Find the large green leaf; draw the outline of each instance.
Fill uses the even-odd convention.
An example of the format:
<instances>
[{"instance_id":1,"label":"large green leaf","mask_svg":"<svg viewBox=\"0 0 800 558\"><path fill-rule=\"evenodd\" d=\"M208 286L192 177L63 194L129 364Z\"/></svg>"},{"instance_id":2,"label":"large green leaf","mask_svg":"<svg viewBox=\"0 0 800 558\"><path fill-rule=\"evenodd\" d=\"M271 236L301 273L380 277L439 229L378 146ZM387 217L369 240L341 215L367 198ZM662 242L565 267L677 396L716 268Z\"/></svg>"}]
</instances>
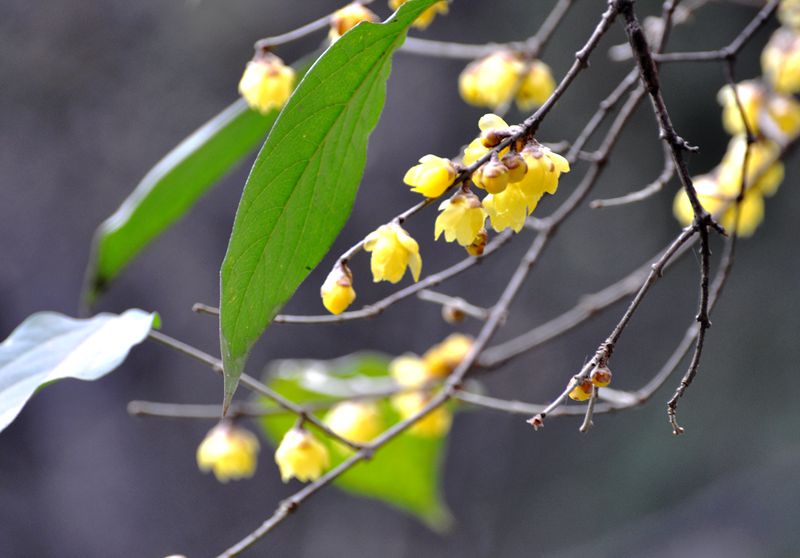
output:
<instances>
[{"instance_id":1,"label":"large green leaf","mask_svg":"<svg viewBox=\"0 0 800 558\"><path fill-rule=\"evenodd\" d=\"M110 372L121 364L132 347L144 340L158 316L132 308L120 315L100 314L88 320L73 319L55 312L42 312L31 315L0 345L0 432L11 423L31 396L42 386L63 378L75 378L83 380L95 380Z\"/></svg>"},{"instance_id":2,"label":"large green leaf","mask_svg":"<svg viewBox=\"0 0 800 558\"><path fill-rule=\"evenodd\" d=\"M91 305L109 281L113 280L130 261L153 240L178 220L228 171L256 148L262 141L277 117L278 111L274 110L264 115L249 109L244 99L239 99L186 138L151 169L117 210L99 226L95 233L83 294L85 304ZM307 71L318 53L314 53L294 65L299 78Z\"/></svg>"},{"instance_id":3,"label":"large green leaf","mask_svg":"<svg viewBox=\"0 0 800 558\"><path fill-rule=\"evenodd\" d=\"M440 482L444 437L424 438L405 432L377 451L370 461L357 465L334 482L342 490L360 496L379 500L412 514L437 531L447 528L452 519L441 497ZM324 402L386 387L391 381L388 377L388 356L364 353L329 361L278 361L271 366L265 379L273 389L292 400L300 402ZM277 444L294 422L296 417L276 415L263 418L261 424L269 439ZM318 438L327 445L334 467L349 455L349 451L320 434ZM396 422L400 419L390 404L384 401L379 404L385 428ZM272 403L264 399L265 406Z\"/></svg>"},{"instance_id":4,"label":"large green leaf","mask_svg":"<svg viewBox=\"0 0 800 558\"><path fill-rule=\"evenodd\" d=\"M391 54L403 43L408 27L421 12L436 0L413 0L406 3L384 24L361 23L333 44L310 69L279 116L254 164L238 208L227 252L221 268L220 336L225 375L225 409L233 395L250 349L282 306L328 250L349 216L365 165L368 137L378 120L385 100L385 83L391 70Z\"/></svg>"}]
</instances>

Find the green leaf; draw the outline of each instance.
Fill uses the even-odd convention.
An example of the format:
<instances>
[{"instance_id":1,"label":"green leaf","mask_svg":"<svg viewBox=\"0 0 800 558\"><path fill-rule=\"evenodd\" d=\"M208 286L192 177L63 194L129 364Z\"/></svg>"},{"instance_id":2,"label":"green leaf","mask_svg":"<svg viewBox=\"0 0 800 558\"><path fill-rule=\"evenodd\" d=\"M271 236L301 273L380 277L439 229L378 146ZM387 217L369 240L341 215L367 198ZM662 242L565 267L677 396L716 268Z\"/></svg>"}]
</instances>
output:
<instances>
[{"instance_id":1,"label":"green leaf","mask_svg":"<svg viewBox=\"0 0 800 558\"><path fill-rule=\"evenodd\" d=\"M220 339L225 375L225 409L233 395L250 349L282 306L326 253L348 218L364 170L368 137L378 120L385 100L385 83L391 70L391 54L403 43L408 27L423 10L436 0L413 0L404 4L387 22L380 24L362 22L332 45L310 69L280 114L253 166L240 201L226 255L221 268Z\"/></svg>"},{"instance_id":2,"label":"green leaf","mask_svg":"<svg viewBox=\"0 0 800 558\"><path fill-rule=\"evenodd\" d=\"M264 115L248 108L246 102L240 98L185 139L151 169L117 210L99 226L95 233L83 294L85 304L91 306L104 289L138 253L191 209L196 202L228 171L256 148L262 141L277 117L278 111L274 110ZM308 69L316 58L316 53L305 58L294 65L299 79Z\"/></svg>"},{"instance_id":3,"label":"green leaf","mask_svg":"<svg viewBox=\"0 0 800 558\"><path fill-rule=\"evenodd\" d=\"M424 438L405 432L376 452L370 461L359 464L336 480L334 484L348 493L385 502L418 518L435 531L445 531L451 523L451 515L443 501L440 488L442 460L445 438ZM330 361L277 361L270 367L266 380L271 387L286 397L301 403L331 401L394 385L388 375L389 358L383 355L361 353ZM270 440L277 445L287 430L293 426L296 417L288 415L272 415L261 419L261 425ZM333 467L350 455L349 451L319 433L318 438L327 445ZM386 429L400 419L388 401L382 401L379 405ZM316 415L323 418L324 410ZM265 406L271 402L264 400Z\"/></svg>"},{"instance_id":4,"label":"green leaf","mask_svg":"<svg viewBox=\"0 0 800 558\"><path fill-rule=\"evenodd\" d=\"M88 320L73 319L55 312L42 312L31 315L0 345L0 432L11 423L31 396L42 386L63 378L75 378L83 380L95 380L110 372L122 363L131 348L145 338L158 318L157 314L151 314L133 308L120 315L100 314Z\"/></svg>"}]
</instances>

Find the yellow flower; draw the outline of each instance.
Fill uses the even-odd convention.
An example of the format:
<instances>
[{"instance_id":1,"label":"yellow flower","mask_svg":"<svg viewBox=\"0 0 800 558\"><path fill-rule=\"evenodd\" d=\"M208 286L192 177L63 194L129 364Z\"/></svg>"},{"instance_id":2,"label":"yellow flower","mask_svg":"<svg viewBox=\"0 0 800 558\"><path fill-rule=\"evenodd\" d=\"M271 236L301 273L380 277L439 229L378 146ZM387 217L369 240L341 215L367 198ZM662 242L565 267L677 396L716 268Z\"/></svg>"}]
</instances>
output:
<instances>
[{"instance_id":1,"label":"yellow flower","mask_svg":"<svg viewBox=\"0 0 800 558\"><path fill-rule=\"evenodd\" d=\"M778 145L768 140L760 140L750 145L746 174L748 190L755 190L764 195L771 196L777 191L784 176L784 166L778 159L780 152ZM742 174L747 146L746 139L742 136L735 136L729 143L728 149L720 165L717 181L718 187L718 193L730 197L736 197L741 187Z\"/></svg>"},{"instance_id":2,"label":"yellow flower","mask_svg":"<svg viewBox=\"0 0 800 558\"><path fill-rule=\"evenodd\" d=\"M540 60L535 60L529 64L528 69L516 96L516 103L520 110L529 111L544 104L554 91L556 85L549 66Z\"/></svg>"},{"instance_id":3,"label":"yellow flower","mask_svg":"<svg viewBox=\"0 0 800 558\"><path fill-rule=\"evenodd\" d=\"M777 94L772 94L767 101L767 114L771 121L776 124L780 131L791 138L800 133L800 104L794 97Z\"/></svg>"},{"instance_id":4,"label":"yellow flower","mask_svg":"<svg viewBox=\"0 0 800 558\"><path fill-rule=\"evenodd\" d=\"M319 478L330 463L328 450L313 434L302 428L293 427L286 432L275 453L275 460L279 468L283 482L287 482L293 477L303 482Z\"/></svg>"},{"instance_id":5,"label":"yellow flower","mask_svg":"<svg viewBox=\"0 0 800 558\"><path fill-rule=\"evenodd\" d=\"M457 170L450 160L429 154L424 156L419 160L420 164L416 165L408 170L404 177L404 182L408 185L412 186L412 191L419 193L429 198L435 198L441 196L453 183L457 175Z\"/></svg>"},{"instance_id":6,"label":"yellow flower","mask_svg":"<svg viewBox=\"0 0 800 558\"><path fill-rule=\"evenodd\" d=\"M495 231L500 232L508 228L512 228L515 232L519 232L524 226L526 218L528 214L527 209L528 201L520 186L522 182L508 185L505 190L498 194L491 194L485 197L482 203L490 219L491 225Z\"/></svg>"},{"instance_id":7,"label":"yellow flower","mask_svg":"<svg viewBox=\"0 0 800 558\"><path fill-rule=\"evenodd\" d=\"M778 93L794 94L800 91L800 35L786 28L780 28L772 36L762 52L761 59L762 70L764 75Z\"/></svg>"},{"instance_id":8,"label":"yellow flower","mask_svg":"<svg viewBox=\"0 0 800 558\"><path fill-rule=\"evenodd\" d=\"M463 70L459 77L459 91L463 100L471 105L498 108L504 106L512 99L525 71L525 64L520 60L518 55L506 50L499 50L485 57L472 62Z\"/></svg>"},{"instance_id":9,"label":"yellow flower","mask_svg":"<svg viewBox=\"0 0 800 558\"><path fill-rule=\"evenodd\" d=\"M796 0L781 0L778 10L778 18L783 25L794 29L795 30L800 30L800 1Z\"/></svg>"},{"instance_id":10,"label":"yellow flower","mask_svg":"<svg viewBox=\"0 0 800 558\"><path fill-rule=\"evenodd\" d=\"M364 249L368 252L372 252L371 263L371 269L375 283L384 280L393 283L399 282L405 273L406 267L410 268L414 281L418 281L421 272L422 262L419 252L418 243L399 225L393 223L379 227L365 238Z\"/></svg>"},{"instance_id":11,"label":"yellow flower","mask_svg":"<svg viewBox=\"0 0 800 558\"><path fill-rule=\"evenodd\" d=\"M724 228L730 231L735 230L739 236L748 237L752 235L763 220L764 216L764 204L762 194L753 188L747 190L739 208L739 219L736 223L736 215L735 200L738 193L726 194L721 190L716 178L712 175L704 175L693 178L693 183L698 195L698 199L705 210L717 218ZM694 218L693 210L685 190L681 189L676 195L673 206L674 215L683 226L687 226L693 222Z\"/></svg>"},{"instance_id":12,"label":"yellow flower","mask_svg":"<svg viewBox=\"0 0 800 558\"><path fill-rule=\"evenodd\" d=\"M359 2L354 2L336 11L331 17L331 25L329 33L329 39L333 42L339 38L362 21L373 22L379 22L378 16Z\"/></svg>"},{"instance_id":13,"label":"yellow flower","mask_svg":"<svg viewBox=\"0 0 800 558\"><path fill-rule=\"evenodd\" d=\"M758 133L758 122L759 114L763 108L764 92L760 84L755 81L746 81L738 84L736 88L748 126L753 133ZM725 129L730 135L742 134L746 131L733 88L729 85L725 85L718 93L718 101L723 107L722 121Z\"/></svg>"},{"instance_id":14,"label":"yellow flower","mask_svg":"<svg viewBox=\"0 0 800 558\"><path fill-rule=\"evenodd\" d=\"M482 137L478 137L471 142L465 149L462 159L463 164L468 166L475 162L491 150L484 143ZM482 116L479 120L479 128L483 134L494 130L505 130L509 128L508 124L500 117L494 114L489 113ZM507 147L498 154L502 156L509 151Z\"/></svg>"},{"instance_id":15,"label":"yellow flower","mask_svg":"<svg viewBox=\"0 0 800 558\"><path fill-rule=\"evenodd\" d=\"M419 387L423 386L433 378L431 374L423 360L415 355L410 354L397 357L390 362L389 368L389 372L392 378L402 387L411 388Z\"/></svg>"},{"instance_id":16,"label":"yellow flower","mask_svg":"<svg viewBox=\"0 0 800 558\"><path fill-rule=\"evenodd\" d=\"M334 432L340 436L352 442L363 444L369 442L382 432L382 421L380 412L376 404L371 402L348 401L337 404L329 410L324 419L325 424Z\"/></svg>"},{"instance_id":17,"label":"yellow flower","mask_svg":"<svg viewBox=\"0 0 800 558\"><path fill-rule=\"evenodd\" d=\"M509 182L509 176L508 169L498 160L494 160L494 154L493 159L480 166L472 176L473 183L480 188L485 190L491 194L499 194L505 190Z\"/></svg>"},{"instance_id":18,"label":"yellow flower","mask_svg":"<svg viewBox=\"0 0 800 558\"><path fill-rule=\"evenodd\" d=\"M426 29L432 22L437 14L448 14L449 9L447 0L443 0L434 4L422 12L412 24L415 27L421 29ZM391 9L396 10L408 0L389 0L388 4Z\"/></svg>"},{"instance_id":19,"label":"yellow flower","mask_svg":"<svg viewBox=\"0 0 800 558\"><path fill-rule=\"evenodd\" d=\"M593 387L593 383L589 380L584 380L577 385L569 392L568 396L572 399L578 401L584 401L589 399L592 397Z\"/></svg>"},{"instance_id":20,"label":"yellow flower","mask_svg":"<svg viewBox=\"0 0 800 558\"><path fill-rule=\"evenodd\" d=\"M449 200L445 200L439 207L441 214L436 218L435 225L434 238L438 240L443 231L446 242L456 241L461 245L466 247L472 244L481 229L486 218L486 213L477 197L470 193L458 193Z\"/></svg>"},{"instance_id":21,"label":"yellow flower","mask_svg":"<svg viewBox=\"0 0 800 558\"><path fill-rule=\"evenodd\" d=\"M452 421L452 412L442 405L433 410L409 428L408 433L419 437L432 438L441 437L449 431ZM392 397L391 402L402 418L406 419L413 416L423 409L429 403L429 396L420 392L410 392L398 394Z\"/></svg>"},{"instance_id":22,"label":"yellow flower","mask_svg":"<svg viewBox=\"0 0 800 558\"><path fill-rule=\"evenodd\" d=\"M290 67L286 66L280 58L271 53L257 54L252 61L248 62L239 84L239 91L250 107L262 113L266 113L274 109L282 107L292 93L295 77L294 70Z\"/></svg>"},{"instance_id":23,"label":"yellow flower","mask_svg":"<svg viewBox=\"0 0 800 558\"><path fill-rule=\"evenodd\" d=\"M320 290L322 301L326 309L333 314L340 314L355 300L356 294L352 286L352 275L348 267L342 264L337 264L328 275Z\"/></svg>"},{"instance_id":24,"label":"yellow flower","mask_svg":"<svg viewBox=\"0 0 800 558\"><path fill-rule=\"evenodd\" d=\"M258 439L249 431L235 426L229 422L221 422L211 429L199 446L196 455L198 466L204 472L212 471L219 482L224 482L233 479L252 477L256 469L259 446Z\"/></svg>"},{"instance_id":25,"label":"yellow flower","mask_svg":"<svg viewBox=\"0 0 800 558\"><path fill-rule=\"evenodd\" d=\"M473 344L473 339L466 335L458 333L454 333L438 344L432 347L423 355L422 359L427 370L435 377L443 377L449 375L461 362L467 355L471 349Z\"/></svg>"},{"instance_id":26,"label":"yellow flower","mask_svg":"<svg viewBox=\"0 0 800 558\"><path fill-rule=\"evenodd\" d=\"M528 210L532 212L543 193L556 194L561 173L568 173L570 169L569 163L564 157L537 143L538 144L530 144L522 151L522 155L528 167L528 171L524 179L520 182L520 186L528 198L535 201Z\"/></svg>"}]
</instances>

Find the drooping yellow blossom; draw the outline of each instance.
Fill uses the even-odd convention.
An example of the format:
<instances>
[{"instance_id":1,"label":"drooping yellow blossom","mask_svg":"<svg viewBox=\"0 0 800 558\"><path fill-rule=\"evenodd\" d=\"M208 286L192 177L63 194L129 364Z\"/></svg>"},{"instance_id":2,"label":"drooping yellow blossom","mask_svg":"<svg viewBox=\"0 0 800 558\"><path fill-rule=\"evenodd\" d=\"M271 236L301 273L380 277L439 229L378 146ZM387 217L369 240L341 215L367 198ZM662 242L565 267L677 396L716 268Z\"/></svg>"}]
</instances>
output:
<instances>
[{"instance_id":1,"label":"drooping yellow blossom","mask_svg":"<svg viewBox=\"0 0 800 558\"><path fill-rule=\"evenodd\" d=\"M337 264L328 275L320 290L322 301L326 309L333 314L340 314L355 300L356 294L352 285L352 274L347 266L342 264Z\"/></svg>"},{"instance_id":2,"label":"drooping yellow blossom","mask_svg":"<svg viewBox=\"0 0 800 558\"><path fill-rule=\"evenodd\" d=\"M473 339L465 334L455 333L449 336L439 344L433 346L423 355L422 360L426 368L431 375L435 377L443 377L449 375L461 362L467 355L471 349L473 344Z\"/></svg>"},{"instance_id":3,"label":"drooping yellow blossom","mask_svg":"<svg viewBox=\"0 0 800 558\"><path fill-rule=\"evenodd\" d=\"M448 14L449 9L447 0L443 0L434 4L422 12L412 24L415 27L419 29L426 29L433 21L437 14ZM391 9L396 10L408 0L389 0L388 4Z\"/></svg>"},{"instance_id":4,"label":"drooping yellow blossom","mask_svg":"<svg viewBox=\"0 0 800 558\"><path fill-rule=\"evenodd\" d=\"M591 372L590 376L590 380L593 385L597 387L605 387L610 385L612 378L612 374L610 370L607 366L598 366Z\"/></svg>"},{"instance_id":5,"label":"drooping yellow blossom","mask_svg":"<svg viewBox=\"0 0 800 558\"><path fill-rule=\"evenodd\" d=\"M408 433L419 437L432 438L441 437L449 432L452 422L452 412L443 406L439 406L409 428ZM428 403L431 397L419 391L398 394L392 397L391 402L400 415L402 419L406 419L420 412Z\"/></svg>"},{"instance_id":6,"label":"drooping yellow blossom","mask_svg":"<svg viewBox=\"0 0 800 558\"><path fill-rule=\"evenodd\" d=\"M780 149L778 145L768 140L760 140L750 145L747 160L747 166L746 177L748 190L756 191L763 195L771 196L777 191L784 176L784 165L779 160ZM746 153L748 149L746 139L742 136L735 136L729 143L727 151L720 165L717 180L719 193L725 196L734 197L738 194L741 187L742 173Z\"/></svg>"},{"instance_id":7,"label":"drooping yellow blossom","mask_svg":"<svg viewBox=\"0 0 800 558\"><path fill-rule=\"evenodd\" d=\"M722 226L730 231L736 230L739 236L748 237L752 235L763 220L764 214L764 204L762 195L755 189L747 189L739 208L739 218L737 224L736 215L735 200L738 194L738 190L730 194L725 193L718 182L717 178L713 173L693 178L693 184L698 195L698 199L706 211L715 216ZM676 195L673 206L674 215L683 226L687 226L693 222L694 214L688 196L682 188Z\"/></svg>"},{"instance_id":8,"label":"drooping yellow blossom","mask_svg":"<svg viewBox=\"0 0 800 558\"><path fill-rule=\"evenodd\" d=\"M473 243L482 227L486 218L486 213L477 197L470 193L458 193L450 199L443 202L439 207L440 213L435 222L434 238L438 239L443 232L447 242L457 241L461 245L466 247Z\"/></svg>"},{"instance_id":9,"label":"drooping yellow blossom","mask_svg":"<svg viewBox=\"0 0 800 558\"><path fill-rule=\"evenodd\" d=\"M778 18L783 25L796 30L800 30L800 1L796 0L781 0L778 10Z\"/></svg>"},{"instance_id":10,"label":"drooping yellow blossom","mask_svg":"<svg viewBox=\"0 0 800 558\"><path fill-rule=\"evenodd\" d=\"M736 84L739 97L750 131L755 134L760 134L763 121L766 117L783 134L793 138L800 130L800 103L790 96L779 94L768 94L760 82L753 80ZM718 99L723 108L723 124L726 131L732 135L742 134L746 132L733 90L730 86L726 85L719 92ZM770 130L766 129L764 133L769 134Z\"/></svg>"},{"instance_id":11,"label":"drooping yellow blossom","mask_svg":"<svg viewBox=\"0 0 800 558\"><path fill-rule=\"evenodd\" d=\"M457 175L457 170L450 160L429 154L424 156L419 160L420 164L411 167L406 173L404 177L404 183L411 186L413 191L430 198L435 198L441 196L453 183Z\"/></svg>"},{"instance_id":12,"label":"drooping yellow blossom","mask_svg":"<svg viewBox=\"0 0 800 558\"><path fill-rule=\"evenodd\" d=\"M339 38L362 21L373 22L379 22L378 16L359 2L354 2L336 11L331 17L331 26L329 32L329 39L333 42Z\"/></svg>"},{"instance_id":13,"label":"drooping yellow blossom","mask_svg":"<svg viewBox=\"0 0 800 558\"><path fill-rule=\"evenodd\" d=\"M419 251L419 245L401 226L393 223L379 227L365 238L364 245L365 250L372 253L371 262L371 269L374 281L388 281L395 284L400 281L405 273L406 267L410 268L414 281L418 281L421 272L422 260Z\"/></svg>"},{"instance_id":14,"label":"drooping yellow blossom","mask_svg":"<svg viewBox=\"0 0 800 558\"><path fill-rule=\"evenodd\" d=\"M310 432L301 428L294 427L286 432L275 453L275 461L279 468L283 482L288 482L293 476L302 482L318 479L329 465L330 461L327 448Z\"/></svg>"},{"instance_id":15,"label":"drooping yellow blossom","mask_svg":"<svg viewBox=\"0 0 800 558\"><path fill-rule=\"evenodd\" d=\"M513 97L525 71L525 65L520 59L518 55L508 50L499 50L485 57L472 62L466 66L459 77L459 91L463 100L469 104L491 108L498 108L509 103Z\"/></svg>"},{"instance_id":16,"label":"drooping yellow blossom","mask_svg":"<svg viewBox=\"0 0 800 558\"><path fill-rule=\"evenodd\" d=\"M570 169L569 163L564 157L537 143L533 143L525 147L521 153L527 164L528 171L525 177L520 183L523 192L528 196L537 201L543 193L556 194L561 173L568 173ZM530 208L531 213L534 208Z\"/></svg>"},{"instance_id":17,"label":"drooping yellow blossom","mask_svg":"<svg viewBox=\"0 0 800 558\"><path fill-rule=\"evenodd\" d=\"M508 185L505 190L498 194L491 194L485 197L482 203L489 217L492 228L499 233L507 228L512 228L515 232L519 232L524 226L526 218L528 214L527 209L528 201L520 186L522 182Z\"/></svg>"},{"instance_id":18,"label":"drooping yellow blossom","mask_svg":"<svg viewBox=\"0 0 800 558\"><path fill-rule=\"evenodd\" d=\"M394 358L390 363L389 368L389 372L391 376L400 386L408 388L414 388L423 386L433 378L426 365L420 357L412 354L407 354Z\"/></svg>"},{"instance_id":19,"label":"drooping yellow blossom","mask_svg":"<svg viewBox=\"0 0 800 558\"><path fill-rule=\"evenodd\" d=\"M227 421L219 423L211 429L199 446L196 455L198 467L205 472L212 471L219 482L224 482L233 479L252 477L256 469L259 446L258 439L249 431L235 426Z\"/></svg>"},{"instance_id":20,"label":"drooping yellow blossom","mask_svg":"<svg viewBox=\"0 0 800 558\"><path fill-rule=\"evenodd\" d=\"M545 63L539 60L535 60L529 63L527 71L516 96L516 103L520 110L525 111L529 111L544 104L554 91L556 84L549 66Z\"/></svg>"},{"instance_id":21,"label":"drooping yellow blossom","mask_svg":"<svg viewBox=\"0 0 800 558\"><path fill-rule=\"evenodd\" d=\"M271 53L259 53L247 65L239 83L239 91L250 107L262 113L266 113L272 110L281 108L286 102L292 92L295 79L295 71L290 67L286 66L280 58Z\"/></svg>"},{"instance_id":22,"label":"drooping yellow blossom","mask_svg":"<svg viewBox=\"0 0 800 558\"><path fill-rule=\"evenodd\" d=\"M587 379L588 380L584 380L573 388L568 395L571 399L578 401L584 401L590 399L592 396L594 386L591 381Z\"/></svg>"},{"instance_id":23,"label":"drooping yellow blossom","mask_svg":"<svg viewBox=\"0 0 800 558\"><path fill-rule=\"evenodd\" d=\"M372 402L347 401L338 404L328 411L324 419L325 424L334 432L340 436L352 442L363 444L369 442L381 433L383 429L383 425L380 411L376 404Z\"/></svg>"},{"instance_id":24,"label":"drooping yellow blossom","mask_svg":"<svg viewBox=\"0 0 800 558\"><path fill-rule=\"evenodd\" d=\"M800 91L800 34L785 28L780 28L772 36L762 52L761 59L762 71L765 77L771 84L775 91L779 93L793 94Z\"/></svg>"}]
</instances>

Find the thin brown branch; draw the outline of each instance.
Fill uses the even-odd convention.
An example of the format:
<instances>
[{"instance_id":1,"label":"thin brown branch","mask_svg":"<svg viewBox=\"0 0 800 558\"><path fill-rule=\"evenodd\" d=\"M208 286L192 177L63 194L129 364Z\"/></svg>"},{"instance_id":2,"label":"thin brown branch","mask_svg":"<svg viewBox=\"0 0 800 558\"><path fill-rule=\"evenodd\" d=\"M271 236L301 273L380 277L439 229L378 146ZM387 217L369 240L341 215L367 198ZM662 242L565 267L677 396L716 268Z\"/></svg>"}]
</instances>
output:
<instances>
[{"instance_id":1,"label":"thin brown branch","mask_svg":"<svg viewBox=\"0 0 800 558\"><path fill-rule=\"evenodd\" d=\"M594 209L621 206L639 202L648 199L661 191L667 183L671 180L675 173L675 165L668 152L665 154L664 165L660 174L655 180L639 190L627 194L616 198L598 199L594 200L590 203L590 207Z\"/></svg>"}]
</instances>

